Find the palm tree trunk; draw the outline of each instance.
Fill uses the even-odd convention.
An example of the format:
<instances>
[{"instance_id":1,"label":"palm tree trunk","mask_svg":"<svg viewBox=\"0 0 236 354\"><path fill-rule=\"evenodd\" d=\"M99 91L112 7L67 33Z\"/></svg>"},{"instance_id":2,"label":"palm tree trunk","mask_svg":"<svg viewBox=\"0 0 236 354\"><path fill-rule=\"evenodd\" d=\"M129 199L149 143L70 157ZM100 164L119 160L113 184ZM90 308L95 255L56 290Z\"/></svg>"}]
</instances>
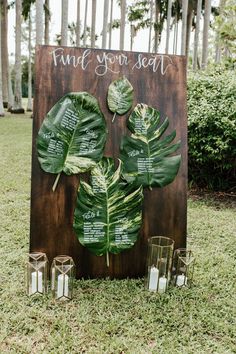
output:
<instances>
[{"instance_id":1,"label":"palm tree trunk","mask_svg":"<svg viewBox=\"0 0 236 354\"><path fill-rule=\"evenodd\" d=\"M27 111L32 111L33 106L32 105L32 75L31 58L32 48L31 43L32 31L31 12L30 10L29 15L29 20L28 18L29 23L29 27L28 44L28 98L27 107Z\"/></svg>"},{"instance_id":2,"label":"palm tree trunk","mask_svg":"<svg viewBox=\"0 0 236 354\"><path fill-rule=\"evenodd\" d=\"M202 52L202 62L201 67L203 70L207 67L208 55L208 43L209 29L210 23L211 5L211 0L205 0L204 19L203 35Z\"/></svg>"},{"instance_id":3,"label":"palm tree trunk","mask_svg":"<svg viewBox=\"0 0 236 354\"><path fill-rule=\"evenodd\" d=\"M43 0L36 0L36 45L41 45L43 42L43 35L44 31L43 24L44 11L43 4Z\"/></svg>"},{"instance_id":4,"label":"palm tree trunk","mask_svg":"<svg viewBox=\"0 0 236 354\"><path fill-rule=\"evenodd\" d=\"M168 54L169 52L169 46L170 30L171 14L172 4L172 0L168 0L167 18L167 25L166 38L166 42L165 53Z\"/></svg>"},{"instance_id":5,"label":"palm tree trunk","mask_svg":"<svg viewBox=\"0 0 236 354\"><path fill-rule=\"evenodd\" d=\"M50 14L50 5L49 0L45 0L45 27L44 38L44 42L47 46L48 45L50 41L49 30Z\"/></svg>"},{"instance_id":6,"label":"palm tree trunk","mask_svg":"<svg viewBox=\"0 0 236 354\"><path fill-rule=\"evenodd\" d=\"M120 31L120 50L124 50L124 46L125 30L125 26L126 10L126 0L121 0L120 7L121 5L121 14Z\"/></svg>"},{"instance_id":7,"label":"palm tree trunk","mask_svg":"<svg viewBox=\"0 0 236 354\"><path fill-rule=\"evenodd\" d=\"M88 0L86 0L85 7L84 23L83 38L83 47L86 47L87 41L87 20L88 4Z\"/></svg>"},{"instance_id":8,"label":"palm tree trunk","mask_svg":"<svg viewBox=\"0 0 236 354\"><path fill-rule=\"evenodd\" d=\"M80 19L80 0L77 0L77 15L76 30L76 46L79 47L80 45L81 28Z\"/></svg>"},{"instance_id":9,"label":"palm tree trunk","mask_svg":"<svg viewBox=\"0 0 236 354\"><path fill-rule=\"evenodd\" d=\"M220 63L221 59L221 49L222 49L220 44L219 41L219 34L217 30L216 35L216 44L215 59L215 63L218 64ZM219 9L219 15L221 15L224 7L225 5L225 0L220 0Z\"/></svg>"},{"instance_id":10,"label":"palm tree trunk","mask_svg":"<svg viewBox=\"0 0 236 354\"><path fill-rule=\"evenodd\" d=\"M103 17L103 22L102 39L102 48L105 49L107 44L107 35L108 19L108 14L109 4L109 0L104 0L104 4Z\"/></svg>"},{"instance_id":11,"label":"palm tree trunk","mask_svg":"<svg viewBox=\"0 0 236 354\"><path fill-rule=\"evenodd\" d=\"M62 7L61 20L61 45L63 46L67 46L67 42L68 26L68 0L62 0L61 7Z\"/></svg>"},{"instance_id":12,"label":"palm tree trunk","mask_svg":"<svg viewBox=\"0 0 236 354\"><path fill-rule=\"evenodd\" d=\"M3 83L2 76L2 49L0 44L0 117L3 117L5 114L3 104L3 94L2 81ZM0 8L0 24L1 22L2 14L1 7ZM1 24L0 27L0 37L1 39L1 34L2 30L1 29Z\"/></svg>"},{"instance_id":13,"label":"palm tree trunk","mask_svg":"<svg viewBox=\"0 0 236 354\"><path fill-rule=\"evenodd\" d=\"M151 52L151 48L152 34L152 30L153 14L153 0L150 0L150 19L149 34L148 50L149 54Z\"/></svg>"},{"instance_id":14,"label":"palm tree trunk","mask_svg":"<svg viewBox=\"0 0 236 354\"><path fill-rule=\"evenodd\" d=\"M193 9L191 5L190 7L190 3L188 9L187 21L186 38L186 55L188 60L189 52L189 48L191 33L192 25L193 13Z\"/></svg>"},{"instance_id":15,"label":"palm tree trunk","mask_svg":"<svg viewBox=\"0 0 236 354\"><path fill-rule=\"evenodd\" d=\"M12 86L11 73L11 69L9 65L8 80L8 110L10 113L13 107L14 102L14 98Z\"/></svg>"},{"instance_id":16,"label":"palm tree trunk","mask_svg":"<svg viewBox=\"0 0 236 354\"><path fill-rule=\"evenodd\" d=\"M109 43L108 48L111 49L112 39L112 30L113 14L113 0L111 0L110 7L110 17L109 32Z\"/></svg>"},{"instance_id":17,"label":"palm tree trunk","mask_svg":"<svg viewBox=\"0 0 236 354\"><path fill-rule=\"evenodd\" d=\"M1 43L2 59L1 57L2 63L2 84L3 104L5 108L8 106L8 76L9 68L8 47L8 4L7 0L2 0L2 6L1 35Z\"/></svg>"},{"instance_id":18,"label":"palm tree trunk","mask_svg":"<svg viewBox=\"0 0 236 354\"><path fill-rule=\"evenodd\" d=\"M159 25L160 21L159 19L160 13L160 9L159 0L156 0L155 3L155 18L154 35L154 52L156 53L158 52L159 40Z\"/></svg>"},{"instance_id":19,"label":"palm tree trunk","mask_svg":"<svg viewBox=\"0 0 236 354\"><path fill-rule=\"evenodd\" d=\"M201 12L202 4L202 0L198 0L197 5L197 6L196 25L194 39L194 45L193 62L193 70L197 70L197 62L198 54L199 40L200 26Z\"/></svg>"},{"instance_id":20,"label":"palm tree trunk","mask_svg":"<svg viewBox=\"0 0 236 354\"><path fill-rule=\"evenodd\" d=\"M22 78L21 57L21 21L22 5L22 1L20 0L16 0L15 5L16 3L16 17L15 38L15 77L14 98L14 102L12 112L15 113L22 113L25 111L22 107Z\"/></svg>"},{"instance_id":21,"label":"palm tree trunk","mask_svg":"<svg viewBox=\"0 0 236 354\"><path fill-rule=\"evenodd\" d=\"M96 0L92 0L92 12L91 29L91 47L94 48L95 46L95 40L96 32L95 34L96 24Z\"/></svg>"},{"instance_id":22,"label":"palm tree trunk","mask_svg":"<svg viewBox=\"0 0 236 354\"><path fill-rule=\"evenodd\" d=\"M182 24L181 41L181 55L186 55L186 38L187 24L187 20L188 4L188 0L182 0Z\"/></svg>"}]
</instances>

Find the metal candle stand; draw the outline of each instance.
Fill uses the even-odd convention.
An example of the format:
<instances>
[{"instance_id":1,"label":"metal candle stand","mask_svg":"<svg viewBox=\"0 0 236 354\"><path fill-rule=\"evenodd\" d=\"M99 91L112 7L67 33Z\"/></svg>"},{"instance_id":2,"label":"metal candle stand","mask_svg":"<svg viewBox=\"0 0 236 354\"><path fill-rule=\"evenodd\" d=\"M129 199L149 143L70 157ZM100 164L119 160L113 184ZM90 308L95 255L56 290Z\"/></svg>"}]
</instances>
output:
<instances>
[{"instance_id":1,"label":"metal candle stand","mask_svg":"<svg viewBox=\"0 0 236 354\"><path fill-rule=\"evenodd\" d=\"M47 293L48 288L47 287L48 264L48 260L45 253L37 252L33 253L28 254L28 255L25 267L26 277L26 291L29 296L36 294L43 294Z\"/></svg>"}]
</instances>

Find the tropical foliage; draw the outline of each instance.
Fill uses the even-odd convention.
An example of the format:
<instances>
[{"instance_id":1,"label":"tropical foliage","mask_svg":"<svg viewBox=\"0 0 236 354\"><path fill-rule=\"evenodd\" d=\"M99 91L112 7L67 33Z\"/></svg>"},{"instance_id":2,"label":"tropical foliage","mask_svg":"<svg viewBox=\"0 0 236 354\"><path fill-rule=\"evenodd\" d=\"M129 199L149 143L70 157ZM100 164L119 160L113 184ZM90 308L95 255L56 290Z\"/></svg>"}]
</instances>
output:
<instances>
[{"instance_id":1,"label":"tropical foliage","mask_svg":"<svg viewBox=\"0 0 236 354\"><path fill-rule=\"evenodd\" d=\"M116 170L113 159L104 157L91 172L90 185L82 180L79 187L74 220L74 228L79 240L81 244L87 247L93 253L98 256L107 255L107 264L109 267L109 252L116 254L124 250L131 248L137 240L142 220L142 199L143 201L142 186L134 190L132 184L128 185L121 177L122 169L122 164L120 161Z\"/></svg>"},{"instance_id":2,"label":"tropical foliage","mask_svg":"<svg viewBox=\"0 0 236 354\"><path fill-rule=\"evenodd\" d=\"M236 89L236 76L234 71L223 71L219 70L211 73L200 73L190 76L188 84L188 132L189 154L189 180L201 187L206 186L216 189L229 189L235 187L236 167Z\"/></svg>"},{"instance_id":3,"label":"tropical foliage","mask_svg":"<svg viewBox=\"0 0 236 354\"><path fill-rule=\"evenodd\" d=\"M131 84L125 76L114 81L110 84L108 89L107 100L108 106L111 112L115 113L114 114L112 121L114 121L116 114L122 115L126 113L132 106L133 100L133 88Z\"/></svg>"},{"instance_id":4,"label":"tropical foliage","mask_svg":"<svg viewBox=\"0 0 236 354\"><path fill-rule=\"evenodd\" d=\"M77 93L70 93L66 95L57 102L49 112L43 122L38 134L37 142L38 156L41 167L46 172L57 174L61 173L62 171L68 175L75 174L87 171L96 165L97 162L102 158L106 137L106 129L105 120L96 98L86 92L79 92Z\"/></svg>"},{"instance_id":5,"label":"tropical foliage","mask_svg":"<svg viewBox=\"0 0 236 354\"><path fill-rule=\"evenodd\" d=\"M123 137L121 145L120 157L124 164L124 177L129 182L133 182L136 187L142 185L145 187L162 187L172 182L177 174L180 164L181 159L180 155L171 156L180 146L180 142L170 145L173 141L176 135L175 131L161 140L160 139L170 123L167 117L160 125L160 113L155 109L145 104L138 104L128 119L128 127L132 133L132 135Z\"/></svg>"}]
</instances>

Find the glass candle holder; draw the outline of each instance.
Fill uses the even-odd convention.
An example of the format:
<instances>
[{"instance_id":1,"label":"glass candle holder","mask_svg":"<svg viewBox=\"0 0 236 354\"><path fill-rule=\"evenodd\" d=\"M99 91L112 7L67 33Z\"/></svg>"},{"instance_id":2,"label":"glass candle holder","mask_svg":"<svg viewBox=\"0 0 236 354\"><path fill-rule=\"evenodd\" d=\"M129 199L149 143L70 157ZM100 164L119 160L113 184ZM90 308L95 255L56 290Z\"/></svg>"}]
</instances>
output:
<instances>
[{"instance_id":1,"label":"glass candle holder","mask_svg":"<svg viewBox=\"0 0 236 354\"><path fill-rule=\"evenodd\" d=\"M48 288L47 285L48 265L48 261L47 257L45 253L37 252L33 253L28 254L28 259L26 263L25 272L26 270L26 291L29 296L36 294L43 294L47 293Z\"/></svg>"},{"instance_id":2,"label":"glass candle holder","mask_svg":"<svg viewBox=\"0 0 236 354\"><path fill-rule=\"evenodd\" d=\"M188 250L184 248L179 248L174 251L173 263L172 272L172 280L174 285L178 287L190 287L192 284L194 268L195 259L191 250Z\"/></svg>"},{"instance_id":3,"label":"glass candle holder","mask_svg":"<svg viewBox=\"0 0 236 354\"><path fill-rule=\"evenodd\" d=\"M59 300L68 300L72 299L73 289L73 285L75 277L75 265L73 259L69 256L61 255L54 258L51 269L51 287L54 299Z\"/></svg>"},{"instance_id":4,"label":"glass candle holder","mask_svg":"<svg viewBox=\"0 0 236 354\"><path fill-rule=\"evenodd\" d=\"M147 268L146 283L146 288L150 291L161 293L165 293L168 288L168 285L171 278L171 274L172 258L174 246L174 242L171 238L160 236L154 236L149 239L148 242Z\"/></svg>"}]
</instances>

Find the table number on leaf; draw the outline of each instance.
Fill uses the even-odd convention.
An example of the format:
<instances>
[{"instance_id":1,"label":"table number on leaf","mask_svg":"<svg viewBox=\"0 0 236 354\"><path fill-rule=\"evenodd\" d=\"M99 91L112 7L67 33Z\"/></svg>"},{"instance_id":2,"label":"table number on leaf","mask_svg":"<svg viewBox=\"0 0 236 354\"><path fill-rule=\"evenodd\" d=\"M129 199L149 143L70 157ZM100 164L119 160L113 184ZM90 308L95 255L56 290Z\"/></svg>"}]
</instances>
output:
<instances>
[{"instance_id":1,"label":"table number on leaf","mask_svg":"<svg viewBox=\"0 0 236 354\"><path fill-rule=\"evenodd\" d=\"M169 119L167 118L160 124L160 113L155 109L145 104L141 103L136 105L128 120L127 125L132 134L131 136L124 136L122 139L120 149L120 158L124 164L123 175L126 180L133 183L137 187L141 185L144 187L163 187L172 182L177 174L180 165L181 157L180 155L173 155L180 146L180 141L176 143L171 144L175 138L176 132L174 131L169 135L162 137L169 124ZM135 153L140 150L140 154Z\"/></svg>"},{"instance_id":2,"label":"table number on leaf","mask_svg":"<svg viewBox=\"0 0 236 354\"><path fill-rule=\"evenodd\" d=\"M137 239L142 220L142 202L143 198L142 187L134 189L132 185L125 184L121 178L122 164L119 160L119 167L115 169L114 159L104 157L91 172L91 182L92 186L84 181L80 181L80 186L78 191L73 226L80 243L85 246L93 253L98 256L105 255L107 264L109 267L109 253L115 254L120 252L133 246ZM91 219L85 218L89 209L92 214ZM101 192L99 189L99 181L101 181Z\"/></svg>"},{"instance_id":3,"label":"table number on leaf","mask_svg":"<svg viewBox=\"0 0 236 354\"><path fill-rule=\"evenodd\" d=\"M55 190L57 183L62 172L69 175L85 172L93 168L102 157L106 139L106 126L104 117L100 109L98 102L95 97L86 92L77 92L73 93L69 93L60 99L47 114L39 131L36 143L38 154L38 158L41 168L46 172L58 175L53 186L53 191Z\"/></svg>"}]
</instances>

